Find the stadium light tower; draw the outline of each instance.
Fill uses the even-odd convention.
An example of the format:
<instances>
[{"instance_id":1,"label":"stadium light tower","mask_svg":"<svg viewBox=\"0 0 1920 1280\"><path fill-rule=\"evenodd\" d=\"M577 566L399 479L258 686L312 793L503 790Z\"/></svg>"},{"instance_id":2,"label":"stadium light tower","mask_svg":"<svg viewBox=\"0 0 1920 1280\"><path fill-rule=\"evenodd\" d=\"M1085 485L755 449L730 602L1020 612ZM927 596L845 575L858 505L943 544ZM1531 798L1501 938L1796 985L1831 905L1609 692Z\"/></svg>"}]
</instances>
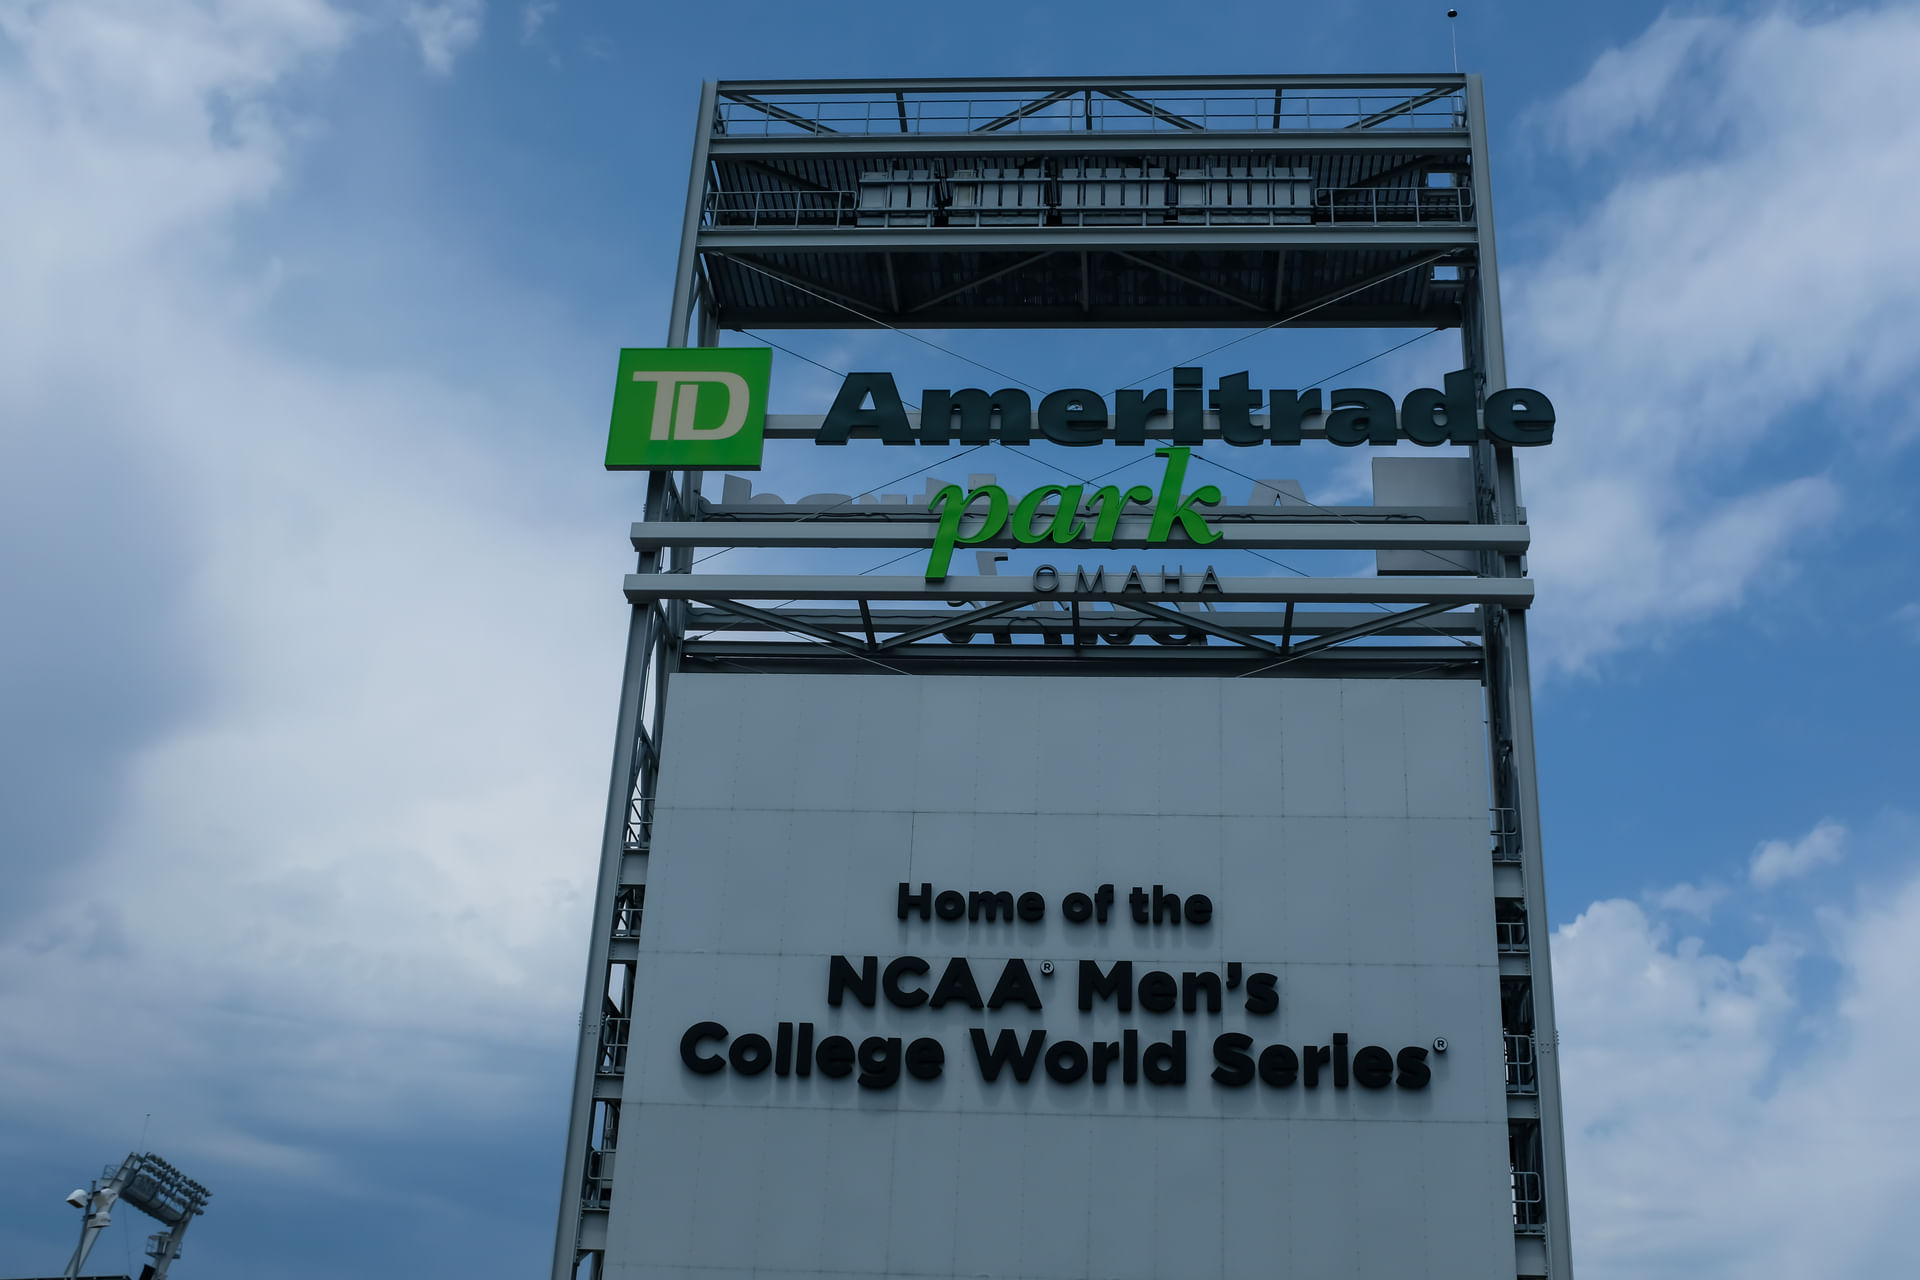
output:
<instances>
[{"instance_id":1,"label":"stadium light tower","mask_svg":"<svg viewBox=\"0 0 1920 1280\"><path fill-rule=\"evenodd\" d=\"M172 1262L180 1255L184 1233L193 1218L203 1213L211 1192L153 1153L131 1153L117 1166L106 1166L101 1177L84 1190L78 1188L65 1198L83 1212L80 1240L62 1276L68 1280L78 1277L100 1233L110 1224L112 1209L122 1201L160 1221L167 1229L151 1236L147 1247L148 1263L142 1270L140 1280L164 1280Z\"/></svg>"}]
</instances>

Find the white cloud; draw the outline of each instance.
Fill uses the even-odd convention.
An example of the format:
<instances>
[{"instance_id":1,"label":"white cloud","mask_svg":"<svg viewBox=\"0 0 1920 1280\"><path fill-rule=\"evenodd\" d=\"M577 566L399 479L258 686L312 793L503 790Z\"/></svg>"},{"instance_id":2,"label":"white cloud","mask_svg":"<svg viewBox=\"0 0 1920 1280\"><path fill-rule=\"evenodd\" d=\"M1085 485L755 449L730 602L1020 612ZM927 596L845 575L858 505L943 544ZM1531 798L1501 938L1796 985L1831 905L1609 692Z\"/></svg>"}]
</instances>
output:
<instances>
[{"instance_id":1,"label":"white cloud","mask_svg":"<svg viewBox=\"0 0 1920 1280\"><path fill-rule=\"evenodd\" d=\"M164 675L186 693L178 719L146 739L97 743L96 754L132 751L118 775L103 771L93 805L107 814L98 846L60 849L66 880L58 901L0 932L0 1117L17 1106L111 1127L119 1098L167 1114L184 1157L352 1182L313 1131L424 1124L427 1106L507 1104L529 1026L572 1027L608 745L604 704L622 633L617 519L595 527L590 471L574 486L513 451L515 407L479 358L466 384L343 367L268 342L257 272L236 259L234 219L273 200L299 123L283 117L275 92L343 47L352 24L325 3L99 3L0 10L17 63L0 65L0 168L11 176L0 218L0 421L29 428L0 432L0 511L41 490L62 495L33 541L0 540L0 584L42 559L56 565L70 597L116 589L125 542L172 546L180 574L156 585L160 607L128 618L109 643L114 664L174 636L187 659ZM88 641L86 617L58 607L9 621L0 656L27 630L50 651ZM160 514L134 527L101 494L146 493ZM41 673L74 703L86 699L90 674L78 667ZM118 530L94 557L71 532L97 520Z\"/></svg>"},{"instance_id":2,"label":"white cloud","mask_svg":"<svg viewBox=\"0 0 1920 1280\"><path fill-rule=\"evenodd\" d=\"M1801 990L1797 947L1774 938L1735 954L1718 955L1696 937L1676 936L1628 901L1598 902L1553 937L1576 1260L1588 1280L1739 1280L1761 1274L1790 1280L1902 1273L1912 1270L1908 1220L1920 1187L1920 1149L1898 1137L1920 1120L1920 1108L1896 1074L1920 1047L1920 885L1916 876L1867 904L1828 914L1828 955L1841 974L1837 1001L1823 1001Z\"/></svg>"},{"instance_id":3,"label":"white cloud","mask_svg":"<svg viewBox=\"0 0 1920 1280\"><path fill-rule=\"evenodd\" d=\"M1830 451L1849 447L1848 412L1920 376L1920 241L1909 233L1907 211L1920 206L1920 171L1887 158L1920 153L1920 116L1882 109L1904 91L1920 52L1920 10L1898 7L1816 19L1661 19L1639 40L1598 60L1587 77L1536 119L1557 147L1618 173L1611 190L1538 260L1515 265L1506 278L1512 380L1551 388L1564 413L1555 445L1526 458L1527 496L1535 513L1534 569L1545 585L1536 628L1549 664L1570 669L1732 607L1782 581L1840 510L1841 489L1822 459L1798 476L1744 479L1741 471L1758 447L1828 422L1815 445Z\"/></svg>"},{"instance_id":4,"label":"white cloud","mask_svg":"<svg viewBox=\"0 0 1920 1280\"><path fill-rule=\"evenodd\" d=\"M522 8L522 42L531 41L559 7L558 0L533 0Z\"/></svg>"},{"instance_id":5,"label":"white cloud","mask_svg":"<svg viewBox=\"0 0 1920 1280\"><path fill-rule=\"evenodd\" d=\"M1681 883L1650 894L1647 901L1657 910L1691 915L1704 921L1710 919L1714 910L1731 892L1725 885Z\"/></svg>"},{"instance_id":6,"label":"white cloud","mask_svg":"<svg viewBox=\"0 0 1920 1280\"><path fill-rule=\"evenodd\" d=\"M457 59L479 40L484 22L485 0L438 0L438 3L411 3L403 12L402 21L414 34L419 43L422 60L429 70L440 75L450 74Z\"/></svg>"},{"instance_id":7,"label":"white cloud","mask_svg":"<svg viewBox=\"0 0 1920 1280\"><path fill-rule=\"evenodd\" d=\"M1803 875L1820 866L1838 863L1842 858L1848 830L1845 825L1831 819L1824 819L1798 841L1769 840L1759 846L1750 862L1749 875L1754 886L1764 889Z\"/></svg>"}]
</instances>

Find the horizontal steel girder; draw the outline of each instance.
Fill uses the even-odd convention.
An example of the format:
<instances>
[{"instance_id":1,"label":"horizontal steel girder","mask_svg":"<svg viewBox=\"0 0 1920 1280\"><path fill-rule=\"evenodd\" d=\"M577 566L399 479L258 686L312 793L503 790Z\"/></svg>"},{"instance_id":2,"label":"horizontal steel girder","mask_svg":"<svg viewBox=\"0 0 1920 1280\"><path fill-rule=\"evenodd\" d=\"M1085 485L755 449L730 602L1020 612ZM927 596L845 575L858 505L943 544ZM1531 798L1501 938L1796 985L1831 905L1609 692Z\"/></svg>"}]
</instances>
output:
<instances>
[{"instance_id":1,"label":"horizontal steel girder","mask_svg":"<svg viewBox=\"0 0 1920 1280\"><path fill-rule=\"evenodd\" d=\"M735 523L723 521L633 523L630 536L635 549L696 547L821 548L875 549L929 546L936 517L924 511L902 510L898 520L824 523L816 520ZM1402 523L1274 523L1219 524L1221 539L1206 550L1267 549L1346 550L1372 549L1524 552L1529 544L1529 529L1523 525L1433 525ZM1112 541L1098 546L1140 550L1149 546L1150 517L1127 516L1118 521ZM966 544L971 547L1006 548L1022 546L1005 530L989 539ZM1045 543L1043 548L1097 549L1084 535L1070 544ZM959 526L967 536L980 527L981 517L967 516ZM1201 550L1181 535L1181 540L1165 544L1170 549ZM1040 515L1051 516L1051 508L1042 508Z\"/></svg>"},{"instance_id":2,"label":"horizontal steel girder","mask_svg":"<svg viewBox=\"0 0 1920 1280\"><path fill-rule=\"evenodd\" d=\"M1413 251L1473 247L1478 241L1473 224L1354 223L1350 224L1211 225L1177 224L1086 226L806 227L704 228L696 236L699 252L713 253L990 251L1001 252L1130 250L1145 252L1180 250L1267 252L1283 249L1330 251L1348 249Z\"/></svg>"},{"instance_id":3,"label":"horizontal steel girder","mask_svg":"<svg viewBox=\"0 0 1920 1280\"><path fill-rule=\"evenodd\" d=\"M854 636L864 634L865 619L858 611L783 609L773 616L766 610L743 611L722 601L695 609L689 616L688 632L779 632L809 627ZM1248 634L1308 637L1339 633L1378 622L1384 616L1374 611L1336 610L1297 610L1290 624L1284 612L1244 609L1214 612L1214 618ZM986 634L1000 632L1032 634L1073 630L1073 615L1064 608L1035 610L1029 605L1027 610L967 624L967 629ZM877 632L893 634L926 628L932 633L959 626L963 614L951 611L880 609L868 611ZM1482 623L1477 611L1464 611L1396 622L1386 634L1478 638ZM1180 623L1110 611L1104 607L1080 610L1078 628L1083 631L1138 630L1144 634L1186 630L1183 612Z\"/></svg>"},{"instance_id":4,"label":"horizontal steel girder","mask_svg":"<svg viewBox=\"0 0 1920 1280\"><path fill-rule=\"evenodd\" d=\"M1036 95L1058 90L1074 92L1112 88L1136 92L1259 90L1317 90L1464 89L1467 76L1457 73L1332 73L1265 75L1179 75L1019 77L915 77L868 79L726 80L716 82L717 94L852 96L892 93L956 94L990 92Z\"/></svg>"},{"instance_id":5,"label":"horizontal steel girder","mask_svg":"<svg viewBox=\"0 0 1920 1280\"><path fill-rule=\"evenodd\" d=\"M1108 590L1075 593L1072 567L1068 566L1057 591L1037 591L1026 577L952 576L934 584L917 577L868 575L632 574L625 577L624 592L631 603L681 599L730 600L818 600L969 601L979 605L1003 601L1074 600L1126 604L1130 598L1163 602L1215 602L1386 603L1467 605L1490 604L1519 609L1530 606L1535 592L1531 579L1466 577L1308 578L1233 577L1221 579L1219 590L1169 592L1161 589L1127 592L1118 588L1126 574L1107 572ZM1159 586L1159 573L1143 574ZM1197 584L1197 569L1186 576Z\"/></svg>"},{"instance_id":6,"label":"horizontal steel girder","mask_svg":"<svg viewBox=\"0 0 1920 1280\"><path fill-rule=\"evenodd\" d=\"M768 414L765 418L764 438L771 440L813 440L819 435L824 414ZM1172 440L1175 431L1169 416L1154 415L1141 430L1147 440ZM1299 428L1303 441L1326 440L1325 415L1319 415ZM1217 411L1207 410L1204 416L1202 428L1203 439L1210 441L1222 439ZM1238 455L1248 460L1280 456L1258 450L1291 447L1283 445L1242 446L1246 451ZM1264 431L1269 426L1269 414L1251 412L1247 418L1252 425ZM921 419L919 410L905 410L904 418L917 434ZM911 397L917 386L896 384L902 394ZM1104 440L1112 440L1112 418L1110 414ZM1425 452L1426 446L1412 445L1415 454ZM1281 378L1266 378L1267 386L1279 383ZM1398 438L1408 440L1402 429ZM1236 362L1222 361L1230 367Z\"/></svg>"},{"instance_id":7,"label":"horizontal steel girder","mask_svg":"<svg viewBox=\"0 0 1920 1280\"><path fill-rule=\"evenodd\" d=\"M1466 130L1436 129L1372 129L1188 130L1144 128L1135 132L1118 130L1035 132L822 134L810 132L788 135L716 135L709 146L712 159L805 157L935 157L973 155L1065 155L1097 160L1104 154L1136 156L1142 153L1207 155L1240 153L1363 152L1422 153L1437 156L1466 156L1470 147Z\"/></svg>"}]
</instances>

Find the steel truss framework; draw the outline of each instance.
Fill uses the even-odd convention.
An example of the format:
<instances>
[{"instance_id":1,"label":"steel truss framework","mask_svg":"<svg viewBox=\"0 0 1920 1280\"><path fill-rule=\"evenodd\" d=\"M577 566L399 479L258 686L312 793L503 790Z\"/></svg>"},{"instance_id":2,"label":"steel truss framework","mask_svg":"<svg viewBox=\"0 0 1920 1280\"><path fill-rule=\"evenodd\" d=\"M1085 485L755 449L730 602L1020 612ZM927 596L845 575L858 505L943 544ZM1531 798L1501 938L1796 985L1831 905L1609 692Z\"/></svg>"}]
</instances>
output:
<instances>
[{"instance_id":1,"label":"steel truss framework","mask_svg":"<svg viewBox=\"0 0 1920 1280\"><path fill-rule=\"evenodd\" d=\"M667 344L715 345L723 327L1337 325L1457 327L1480 393L1506 386L1482 87L1477 75L707 83L700 104ZM1233 549L1468 552L1478 572L1368 577L1225 577L1201 592L1194 572L1126 585L986 574L945 578L697 573L695 561L729 548L867 550L926 545L932 516L923 505L816 504L773 507L703 500L699 472L650 473L644 519L631 529L638 563L624 585L631 609L562 1186L553 1278L601 1275L616 1174L633 990L667 693L675 672L705 670L1475 679L1485 687L1492 794L1490 837L1506 1055L1517 1277L1572 1275L1527 652L1526 528L1512 449L1483 443L1472 450L1473 503L1456 508L1267 506L1220 511ZM1239 175L1284 174L1313 195L1248 199ZM980 192L988 171L1024 203L983 219ZM1119 190L1111 217L1089 218L1084 174ZM819 418L773 417L768 438L810 437ZM1145 546L1144 520L1124 518L1113 548ZM1393 193L1365 219L1346 190Z\"/></svg>"}]
</instances>

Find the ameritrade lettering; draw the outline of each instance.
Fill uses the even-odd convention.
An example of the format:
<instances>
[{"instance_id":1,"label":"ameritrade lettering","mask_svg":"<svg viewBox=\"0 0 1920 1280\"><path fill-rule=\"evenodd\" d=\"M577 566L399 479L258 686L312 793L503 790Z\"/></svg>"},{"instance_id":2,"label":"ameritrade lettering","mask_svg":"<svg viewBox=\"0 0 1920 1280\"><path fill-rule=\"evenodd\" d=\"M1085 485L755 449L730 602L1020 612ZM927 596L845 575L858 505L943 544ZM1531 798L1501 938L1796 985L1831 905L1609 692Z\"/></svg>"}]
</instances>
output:
<instances>
[{"instance_id":1,"label":"ameritrade lettering","mask_svg":"<svg viewBox=\"0 0 1920 1280\"><path fill-rule=\"evenodd\" d=\"M855 1078L864 1090L891 1090L904 1074L920 1082L939 1079L947 1067L947 1047L933 1036L817 1037L814 1022L779 1021L770 1037L753 1031L736 1035L722 1022L702 1019L688 1027L679 1041L679 1056L690 1073L745 1076ZM1166 1038L1142 1044L1142 1030L1124 1026L1112 1039L1062 1040L1043 1030L986 1029L967 1028L967 1048L983 1082L1027 1084L1039 1069L1057 1085L1184 1087L1188 1081L1188 1029L1149 1030ZM958 1006L972 1011L1045 1010L1044 988L1060 978L1053 963L1003 960L987 995L966 956L953 957L940 966L916 954L893 958L829 956L826 999L828 1006L919 1011ZM1315 1089L1424 1090L1433 1080L1427 1049L1413 1044L1392 1052L1378 1045L1353 1046L1348 1032L1334 1032L1321 1043L1293 1044L1222 1029L1213 1038L1211 1080L1223 1088ZM1189 971L1135 970L1134 962L1081 959L1074 968L1071 997L1080 1012L1220 1018L1230 1009L1241 1016L1268 1019L1280 1017L1279 977L1235 962ZM1132 886L1120 911L1115 884L1102 884L1090 894L1078 890L1062 896L1060 910L1070 925L1100 927L1119 917L1139 926L1176 931L1208 928L1215 909L1207 895L1170 893L1163 885ZM1013 929L1045 921L1045 896L1034 892L940 890L901 882L897 894L898 920Z\"/></svg>"},{"instance_id":2,"label":"ameritrade lettering","mask_svg":"<svg viewBox=\"0 0 1920 1280\"><path fill-rule=\"evenodd\" d=\"M1153 502L1148 543L1164 544L1177 526L1195 546L1209 545L1221 539L1194 506L1218 506L1222 497L1219 487L1207 484L1183 496L1181 489L1190 452L1185 446L1155 450L1167 461L1157 493L1147 486L1103 486L1087 496L1084 485L1043 485L1012 504L1004 488L990 484L965 492L957 485L947 485L932 496L928 506L940 515L931 556L924 575L928 582L946 578L954 548L985 542L1006 529L1020 545L1069 544L1085 540L1097 545L1111 544L1120 518L1129 502ZM983 499L982 524L962 535L962 518ZM1039 522L1042 504L1052 502L1045 524Z\"/></svg>"},{"instance_id":3,"label":"ameritrade lettering","mask_svg":"<svg viewBox=\"0 0 1920 1280\"><path fill-rule=\"evenodd\" d=\"M1469 445L1485 440L1504 446L1539 446L1552 442L1556 414L1549 399L1536 389L1512 388L1490 391L1478 412L1473 375L1465 370L1447 374L1443 390L1415 388L1397 404L1385 392L1364 388L1337 388L1323 396L1319 388L1255 390L1247 372L1224 375L1209 393L1200 367L1174 369L1172 389L1119 388L1109 401L1090 389L1067 388L1042 395L1036 414L1031 397L1021 389L923 389L918 426L911 423L892 375L880 371L848 374L814 441L820 445L843 445L853 438L876 438L893 445L1030 444L1036 424L1041 439L1064 446L1144 445L1151 433L1191 447L1203 443L1207 409L1218 413L1220 438L1232 446L1298 445L1306 428L1323 424L1326 439L1340 446L1393 446L1402 438L1422 446Z\"/></svg>"}]
</instances>

